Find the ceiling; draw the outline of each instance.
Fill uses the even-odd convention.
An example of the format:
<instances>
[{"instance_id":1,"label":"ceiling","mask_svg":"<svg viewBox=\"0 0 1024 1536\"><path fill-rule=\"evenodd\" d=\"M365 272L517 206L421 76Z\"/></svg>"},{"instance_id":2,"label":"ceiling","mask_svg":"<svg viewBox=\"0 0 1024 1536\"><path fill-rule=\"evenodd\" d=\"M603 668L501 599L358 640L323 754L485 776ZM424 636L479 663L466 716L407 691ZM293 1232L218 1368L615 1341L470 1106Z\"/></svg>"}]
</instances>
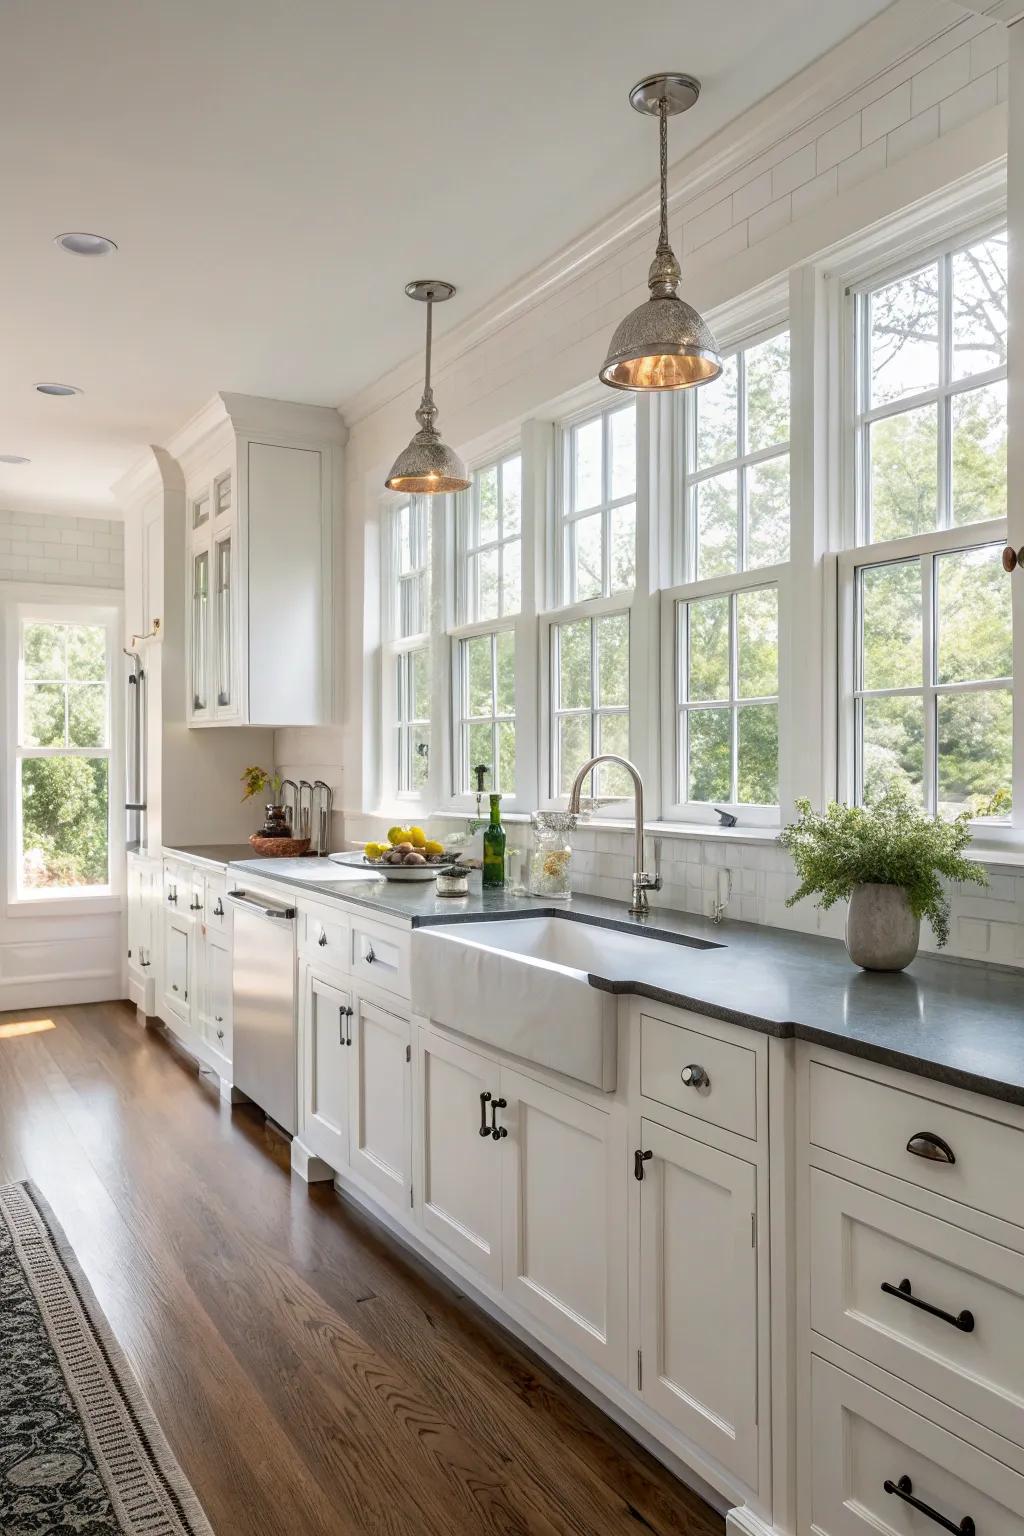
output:
<instances>
[{"instance_id":1,"label":"ceiling","mask_svg":"<svg viewBox=\"0 0 1024 1536\"><path fill-rule=\"evenodd\" d=\"M452 279L460 294L438 317L438 330L482 307L508 284L655 180L656 136L652 123L630 112L625 95L635 79L660 67L679 67L701 76L705 90L696 111L672 126L671 157L686 152L886 6L888 0L727 0L505 0L4 0L0 30L0 184L3 196L0 452L28 455L29 466L0 466L0 506L110 513L109 487L150 442L161 442L219 389L334 405L418 350L423 316L401 293L408 278L424 275ZM98 260L69 256L51 242L68 229L99 232L118 242L118 253ZM85 392L72 400L41 397L32 386L43 379L71 383Z\"/></svg>"}]
</instances>

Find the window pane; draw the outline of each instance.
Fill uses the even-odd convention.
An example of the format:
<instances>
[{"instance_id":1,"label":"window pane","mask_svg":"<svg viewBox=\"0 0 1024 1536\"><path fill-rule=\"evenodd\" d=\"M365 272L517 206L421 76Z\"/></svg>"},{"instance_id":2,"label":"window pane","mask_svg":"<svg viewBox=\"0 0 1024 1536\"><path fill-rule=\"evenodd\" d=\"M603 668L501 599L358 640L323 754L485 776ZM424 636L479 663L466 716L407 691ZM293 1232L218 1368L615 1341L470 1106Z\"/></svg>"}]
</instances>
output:
<instances>
[{"instance_id":1,"label":"window pane","mask_svg":"<svg viewBox=\"0 0 1024 1536\"><path fill-rule=\"evenodd\" d=\"M699 802L720 801L728 802L731 798L731 737L732 711L728 709L688 710L687 717L689 745L688 799Z\"/></svg>"},{"instance_id":2,"label":"window pane","mask_svg":"<svg viewBox=\"0 0 1024 1536\"><path fill-rule=\"evenodd\" d=\"M395 516L398 570L400 576L406 574L412 569L411 536L412 508L408 505L396 509Z\"/></svg>"},{"instance_id":3,"label":"window pane","mask_svg":"<svg viewBox=\"0 0 1024 1536\"><path fill-rule=\"evenodd\" d=\"M421 723L410 728L410 789L414 791L422 790L426 785L429 772L429 755L430 727L429 723Z\"/></svg>"},{"instance_id":4,"label":"window pane","mask_svg":"<svg viewBox=\"0 0 1024 1536\"><path fill-rule=\"evenodd\" d=\"M734 572L738 569L737 472L731 471L698 483L696 488L697 526L697 578L701 579Z\"/></svg>"},{"instance_id":5,"label":"window pane","mask_svg":"<svg viewBox=\"0 0 1024 1536\"><path fill-rule=\"evenodd\" d=\"M610 495L612 500L634 495L636 490L636 413L634 403L625 408L614 412L609 416L609 427L611 446L611 458Z\"/></svg>"},{"instance_id":6,"label":"window pane","mask_svg":"<svg viewBox=\"0 0 1024 1536\"><path fill-rule=\"evenodd\" d=\"M559 707L563 709L591 708L591 628L589 620L582 620L558 626L559 696Z\"/></svg>"},{"instance_id":7,"label":"window pane","mask_svg":"<svg viewBox=\"0 0 1024 1536\"><path fill-rule=\"evenodd\" d=\"M502 536L506 538L510 535L519 533L521 526L521 456L515 455L502 462Z\"/></svg>"},{"instance_id":8,"label":"window pane","mask_svg":"<svg viewBox=\"0 0 1024 1536\"><path fill-rule=\"evenodd\" d=\"M65 656L66 626L62 625L38 623L25 625L23 645L25 678L31 680L63 681L65 674Z\"/></svg>"},{"instance_id":9,"label":"window pane","mask_svg":"<svg viewBox=\"0 0 1024 1536\"><path fill-rule=\"evenodd\" d=\"M870 405L875 406L900 399L939 386L939 324L938 265L933 264L870 294Z\"/></svg>"},{"instance_id":10,"label":"window pane","mask_svg":"<svg viewBox=\"0 0 1024 1536\"><path fill-rule=\"evenodd\" d=\"M922 681L922 601L920 564L916 560L866 569L860 573L861 625L861 685L868 690L920 686Z\"/></svg>"},{"instance_id":11,"label":"window pane","mask_svg":"<svg viewBox=\"0 0 1024 1536\"><path fill-rule=\"evenodd\" d=\"M602 550L602 514L596 513L574 521L571 525L572 592L574 601L582 601L601 595L603 591Z\"/></svg>"},{"instance_id":12,"label":"window pane","mask_svg":"<svg viewBox=\"0 0 1024 1536\"><path fill-rule=\"evenodd\" d=\"M56 888L108 884L108 762L72 756L24 760L21 765L22 845L21 885L23 889Z\"/></svg>"},{"instance_id":13,"label":"window pane","mask_svg":"<svg viewBox=\"0 0 1024 1536\"><path fill-rule=\"evenodd\" d=\"M689 615L687 699L697 701L724 700L729 698L730 668L729 598L724 596L694 601L687 605Z\"/></svg>"},{"instance_id":14,"label":"window pane","mask_svg":"<svg viewBox=\"0 0 1024 1536\"><path fill-rule=\"evenodd\" d=\"M497 724L498 750L498 787L501 793L508 794L514 792L515 786L516 752L515 727L514 723L505 721Z\"/></svg>"},{"instance_id":15,"label":"window pane","mask_svg":"<svg viewBox=\"0 0 1024 1536\"><path fill-rule=\"evenodd\" d=\"M906 537L933 529L937 523L937 407L930 405L875 422L869 426L870 472L870 539L877 541Z\"/></svg>"},{"instance_id":16,"label":"window pane","mask_svg":"<svg viewBox=\"0 0 1024 1536\"><path fill-rule=\"evenodd\" d=\"M602 450L603 418L597 417L573 429L572 438L573 472L573 505L576 510L597 506L602 501Z\"/></svg>"},{"instance_id":17,"label":"window pane","mask_svg":"<svg viewBox=\"0 0 1024 1536\"><path fill-rule=\"evenodd\" d=\"M612 592L633 589L636 580L635 559L636 533L636 512L635 503L629 503L612 510L611 517L610 583Z\"/></svg>"},{"instance_id":18,"label":"window pane","mask_svg":"<svg viewBox=\"0 0 1024 1536\"><path fill-rule=\"evenodd\" d=\"M26 746L51 747L65 745L65 690L63 685L52 683L29 684L24 691L22 730L22 744Z\"/></svg>"},{"instance_id":19,"label":"window pane","mask_svg":"<svg viewBox=\"0 0 1024 1536\"><path fill-rule=\"evenodd\" d=\"M790 487L790 462L788 453L749 467L747 482L748 510L747 549L747 569L754 569L787 561L789 557Z\"/></svg>"},{"instance_id":20,"label":"window pane","mask_svg":"<svg viewBox=\"0 0 1024 1536\"><path fill-rule=\"evenodd\" d=\"M510 631L502 631L496 638L497 662L496 692L497 710L498 714L515 714L515 634Z\"/></svg>"},{"instance_id":21,"label":"window pane","mask_svg":"<svg viewBox=\"0 0 1024 1536\"><path fill-rule=\"evenodd\" d=\"M422 720L430 717L430 681L431 659L429 650L425 648L413 653L410 658L411 672L411 687L409 705L409 718Z\"/></svg>"},{"instance_id":22,"label":"window pane","mask_svg":"<svg viewBox=\"0 0 1024 1536\"><path fill-rule=\"evenodd\" d=\"M885 697L862 700L863 752L863 800L870 803L892 785L904 786L918 801L922 799L923 758L923 703L920 698Z\"/></svg>"},{"instance_id":23,"label":"window pane","mask_svg":"<svg viewBox=\"0 0 1024 1536\"><path fill-rule=\"evenodd\" d=\"M491 637L487 635L472 638L462 643L467 683L467 712L470 717L491 717L493 708L492 693Z\"/></svg>"},{"instance_id":24,"label":"window pane","mask_svg":"<svg viewBox=\"0 0 1024 1536\"><path fill-rule=\"evenodd\" d=\"M1001 566L999 546L988 547L941 556L936 559L938 600L937 623L937 682L953 683L1010 677L1012 673L1012 628L1010 584Z\"/></svg>"},{"instance_id":25,"label":"window pane","mask_svg":"<svg viewBox=\"0 0 1024 1536\"><path fill-rule=\"evenodd\" d=\"M520 539L516 538L509 541L502 546L502 572L501 609L502 615L514 615L520 613L522 604L521 571L522 543Z\"/></svg>"},{"instance_id":26,"label":"window pane","mask_svg":"<svg viewBox=\"0 0 1024 1536\"><path fill-rule=\"evenodd\" d=\"M597 620L597 638L599 679L598 702L603 707L628 706L629 700L629 615L617 615Z\"/></svg>"},{"instance_id":27,"label":"window pane","mask_svg":"<svg viewBox=\"0 0 1024 1536\"><path fill-rule=\"evenodd\" d=\"M602 714L597 717L597 751L614 753L628 758L630 749L628 714ZM597 796L610 797L632 798L633 792L632 780L627 770L616 765L602 764L597 771Z\"/></svg>"},{"instance_id":28,"label":"window pane","mask_svg":"<svg viewBox=\"0 0 1024 1536\"><path fill-rule=\"evenodd\" d=\"M996 383L952 397L952 516L955 524L961 525L1005 516L1007 504L1007 387L1004 380Z\"/></svg>"},{"instance_id":29,"label":"window pane","mask_svg":"<svg viewBox=\"0 0 1024 1536\"><path fill-rule=\"evenodd\" d=\"M561 717L558 722L559 744L559 794L566 795L570 792L577 770L591 757L591 715Z\"/></svg>"},{"instance_id":30,"label":"window pane","mask_svg":"<svg viewBox=\"0 0 1024 1536\"><path fill-rule=\"evenodd\" d=\"M957 253L952 259L952 335L953 377L957 379L1007 364L1007 236L1004 232L980 242L963 252Z\"/></svg>"},{"instance_id":31,"label":"window pane","mask_svg":"<svg viewBox=\"0 0 1024 1536\"><path fill-rule=\"evenodd\" d=\"M698 468L706 468L738 457L738 358L734 355L725 359L721 376L707 387L694 391L694 407L696 414L696 456Z\"/></svg>"},{"instance_id":32,"label":"window pane","mask_svg":"<svg viewBox=\"0 0 1024 1536\"><path fill-rule=\"evenodd\" d=\"M70 679L105 683L106 679L106 630L101 626L76 624L67 626L67 651L68 675Z\"/></svg>"},{"instance_id":33,"label":"window pane","mask_svg":"<svg viewBox=\"0 0 1024 1536\"><path fill-rule=\"evenodd\" d=\"M497 466L493 466L476 475L477 491L477 518L476 543L482 545L496 540L498 536L498 475Z\"/></svg>"},{"instance_id":34,"label":"window pane","mask_svg":"<svg viewBox=\"0 0 1024 1536\"><path fill-rule=\"evenodd\" d=\"M737 593L737 630L738 664L737 696L741 698L770 697L778 693L778 591L773 587ZM741 725L740 743L743 738Z\"/></svg>"},{"instance_id":35,"label":"window pane","mask_svg":"<svg viewBox=\"0 0 1024 1536\"><path fill-rule=\"evenodd\" d=\"M754 452L788 440L790 435L790 334L786 332L746 351L747 425L747 452Z\"/></svg>"},{"instance_id":36,"label":"window pane","mask_svg":"<svg viewBox=\"0 0 1024 1536\"><path fill-rule=\"evenodd\" d=\"M424 577L420 575L411 575L399 580L399 632L401 638L408 638L420 634L426 629L425 596Z\"/></svg>"},{"instance_id":37,"label":"window pane","mask_svg":"<svg viewBox=\"0 0 1024 1536\"><path fill-rule=\"evenodd\" d=\"M738 802L743 804L774 805L778 803L778 709L776 705L758 705L741 708L737 713L738 735Z\"/></svg>"},{"instance_id":38,"label":"window pane","mask_svg":"<svg viewBox=\"0 0 1024 1536\"><path fill-rule=\"evenodd\" d=\"M71 685L68 694L68 744L77 747L98 747L107 745L107 724L106 687L100 684Z\"/></svg>"},{"instance_id":39,"label":"window pane","mask_svg":"<svg viewBox=\"0 0 1024 1536\"><path fill-rule=\"evenodd\" d=\"M938 696L937 704L938 804L939 812L955 814L968 805L977 813L985 809L993 796L1000 795L994 814L1005 817L1011 809L1012 770L1012 696L1007 688Z\"/></svg>"},{"instance_id":40,"label":"window pane","mask_svg":"<svg viewBox=\"0 0 1024 1536\"><path fill-rule=\"evenodd\" d=\"M489 776L484 782L493 785L494 766L493 753L493 728L491 722L471 724L467 730L468 752L468 769L465 786L466 790L475 789L476 782L475 769L481 765L485 767Z\"/></svg>"},{"instance_id":41,"label":"window pane","mask_svg":"<svg viewBox=\"0 0 1024 1536\"><path fill-rule=\"evenodd\" d=\"M476 599L474 618L481 621L497 618L499 613L499 552L497 548L476 556L470 562L471 580L471 591L475 589Z\"/></svg>"}]
</instances>

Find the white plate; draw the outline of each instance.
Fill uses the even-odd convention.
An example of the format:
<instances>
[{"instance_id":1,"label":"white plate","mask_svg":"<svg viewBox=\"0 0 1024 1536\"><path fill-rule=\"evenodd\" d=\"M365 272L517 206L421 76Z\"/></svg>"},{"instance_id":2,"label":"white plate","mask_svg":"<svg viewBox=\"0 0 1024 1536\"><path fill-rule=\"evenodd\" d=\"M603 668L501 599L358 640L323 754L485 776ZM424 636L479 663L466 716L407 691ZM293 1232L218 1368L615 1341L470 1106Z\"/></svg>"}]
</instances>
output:
<instances>
[{"instance_id":1,"label":"white plate","mask_svg":"<svg viewBox=\"0 0 1024 1536\"><path fill-rule=\"evenodd\" d=\"M329 855L331 861L350 866L356 866L375 876L398 882L416 883L434 879L438 873L451 869L455 861L451 860L425 865L383 865L368 860L362 852L354 851Z\"/></svg>"}]
</instances>

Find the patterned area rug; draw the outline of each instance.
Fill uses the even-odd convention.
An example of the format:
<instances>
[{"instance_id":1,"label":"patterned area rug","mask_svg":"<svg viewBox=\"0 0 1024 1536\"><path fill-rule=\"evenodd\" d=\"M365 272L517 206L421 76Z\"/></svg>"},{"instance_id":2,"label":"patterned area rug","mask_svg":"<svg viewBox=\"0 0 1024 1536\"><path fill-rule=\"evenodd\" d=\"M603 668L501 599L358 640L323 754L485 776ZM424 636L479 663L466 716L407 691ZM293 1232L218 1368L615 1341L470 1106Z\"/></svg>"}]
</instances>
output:
<instances>
[{"instance_id":1,"label":"patterned area rug","mask_svg":"<svg viewBox=\"0 0 1024 1536\"><path fill-rule=\"evenodd\" d=\"M0 1531L5 1536L213 1536L194 1493L182 1473L57 1223L32 1184L0 1185Z\"/></svg>"}]
</instances>

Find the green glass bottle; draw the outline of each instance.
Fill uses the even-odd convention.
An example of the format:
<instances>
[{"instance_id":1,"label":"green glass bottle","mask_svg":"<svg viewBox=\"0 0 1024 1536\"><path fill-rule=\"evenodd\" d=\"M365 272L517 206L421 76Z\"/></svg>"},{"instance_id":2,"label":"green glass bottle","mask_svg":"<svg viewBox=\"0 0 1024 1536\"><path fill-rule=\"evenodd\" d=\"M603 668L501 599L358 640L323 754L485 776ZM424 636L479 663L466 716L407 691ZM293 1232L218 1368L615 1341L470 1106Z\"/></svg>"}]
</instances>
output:
<instances>
[{"instance_id":1,"label":"green glass bottle","mask_svg":"<svg viewBox=\"0 0 1024 1536\"><path fill-rule=\"evenodd\" d=\"M482 884L485 889L503 888L505 881L505 866L506 834L500 819L500 794L493 793L489 796L490 804L490 821L483 833L483 863Z\"/></svg>"}]
</instances>

